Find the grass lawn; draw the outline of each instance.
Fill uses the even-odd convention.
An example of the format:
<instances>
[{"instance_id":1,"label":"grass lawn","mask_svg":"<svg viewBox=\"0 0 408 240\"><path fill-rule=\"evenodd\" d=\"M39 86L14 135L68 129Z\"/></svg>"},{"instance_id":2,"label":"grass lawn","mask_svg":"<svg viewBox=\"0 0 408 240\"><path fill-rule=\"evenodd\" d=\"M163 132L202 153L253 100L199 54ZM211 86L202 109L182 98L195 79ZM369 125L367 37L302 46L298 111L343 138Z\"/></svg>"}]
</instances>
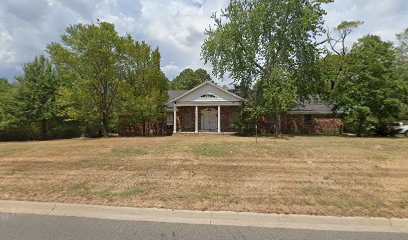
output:
<instances>
[{"instance_id":1,"label":"grass lawn","mask_svg":"<svg viewBox=\"0 0 408 240\"><path fill-rule=\"evenodd\" d=\"M14 142L0 143L0 199L40 201L50 201L144 207L183 209L249 211L254 212L354 216L408 217L408 138L371 138L331 137L295 137L287 139L260 138L257 145L254 138L218 135L178 135L169 137L145 138L77 139L40 142Z\"/></svg>"}]
</instances>

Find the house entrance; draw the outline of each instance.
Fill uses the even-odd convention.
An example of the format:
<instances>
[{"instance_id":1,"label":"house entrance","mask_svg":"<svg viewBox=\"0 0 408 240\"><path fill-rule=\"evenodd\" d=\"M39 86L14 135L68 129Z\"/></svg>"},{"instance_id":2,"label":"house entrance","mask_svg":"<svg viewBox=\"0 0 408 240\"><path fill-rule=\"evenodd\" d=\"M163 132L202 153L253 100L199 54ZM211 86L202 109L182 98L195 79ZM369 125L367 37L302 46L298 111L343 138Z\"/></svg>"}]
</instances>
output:
<instances>
[{"instance_id":1,"label":"house entrance","mask_svg":"<svg viewBox=\"0 0 408 240\"><path fill-rule=\"evenodd\" d=\"M218 118L217 110L212 108L207 108L203 110L201 110L201 130L204 131L217 131L217 116Z\"/></svg>"}]
</instances>

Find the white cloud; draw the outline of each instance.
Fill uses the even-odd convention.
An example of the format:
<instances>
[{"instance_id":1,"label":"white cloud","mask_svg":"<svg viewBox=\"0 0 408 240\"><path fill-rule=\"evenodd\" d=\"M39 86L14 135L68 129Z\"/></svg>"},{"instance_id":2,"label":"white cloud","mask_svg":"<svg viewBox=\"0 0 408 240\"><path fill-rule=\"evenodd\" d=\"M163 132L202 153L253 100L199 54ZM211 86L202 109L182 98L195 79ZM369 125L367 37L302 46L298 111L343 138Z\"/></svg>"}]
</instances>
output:
<instances>
[{"instance_id":1,"label":"white cloud","mask_svg":"<svg viewBox=\"0 0 408 240\"><path fill-rule=\"evenodd\" d=\"M0 59L2 59L3 64L9 64L14 62L15 60L15 54L12 49L11 47L12 45L12 37L8 31L2 26L0 26L0 46L4 46L1 48L0 49Z\"/></svg>"},{"instance_id":2,"label":"white cloud","mask_svg":"<svg viewBox=\"0 0 408 240\"><path fill-rule=\"evenodd\" d=\"M176 64L175 66L173 62L172 64L164 65L166 66L161 67L161 69L164 73L169 79L170 80L174 79L182 70Z\"/></svg>"}]
</instances>

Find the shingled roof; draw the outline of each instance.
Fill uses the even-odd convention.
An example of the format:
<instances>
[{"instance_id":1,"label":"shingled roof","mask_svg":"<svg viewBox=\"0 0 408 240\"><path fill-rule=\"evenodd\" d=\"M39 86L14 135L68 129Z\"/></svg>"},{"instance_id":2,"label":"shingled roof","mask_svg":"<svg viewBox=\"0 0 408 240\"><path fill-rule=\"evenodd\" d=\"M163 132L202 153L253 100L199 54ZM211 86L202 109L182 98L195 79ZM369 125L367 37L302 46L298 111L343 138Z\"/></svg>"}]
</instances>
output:
<instances>
[{"instance_id":1,"label":"shingled roof","mask_svg":"<svg viewBox=\"0 0 408 240\"><path fill-rule=\"evenodd\" d=\"M316 99L304 104L298 103L295 106L289 113L294 114L328 114L332 113L332 106L320 100ZM166 107L170 109L174 108L174 103L170 102L172 100L184 94L190 90L169 90L168 92L169 98L167 104L166 102Z\"/></svg>"},{"instance_id":2,"label":"shingled roof","mask_svg":"<svg viewBox=\"0 0 408 240\"><path fill-rule=\"evenodd\" d=\"M170 102L172 100L184 94L190 90L169 90L168 92L169 98L167 104L166 102L166 107L171 108L175 107L174 106L174 103Z\"/></svg>"},{"instance_id":3,"label":"shingled roof","mask_svg":"<svg viewBox=\"0 0 408 240\"><path fill-rule=\"evenodd\" d=\"M288 112L293 114L295 113L302 114L314 113L315 114L328 114L332 113L332 106L320 100L316 99L314 99L308 103L304 103L304 104L297 103L294 108L290 111Z\"/></svg>"}]
</instances>

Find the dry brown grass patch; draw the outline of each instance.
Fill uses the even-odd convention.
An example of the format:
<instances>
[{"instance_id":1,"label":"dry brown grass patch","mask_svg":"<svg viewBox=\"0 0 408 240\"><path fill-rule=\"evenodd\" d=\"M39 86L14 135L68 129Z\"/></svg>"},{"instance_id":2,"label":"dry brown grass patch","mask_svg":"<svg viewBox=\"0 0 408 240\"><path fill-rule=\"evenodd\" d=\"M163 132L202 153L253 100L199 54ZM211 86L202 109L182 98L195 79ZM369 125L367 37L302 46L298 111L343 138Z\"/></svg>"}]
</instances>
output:
<instances>
[{"instance_id":1,"label":"dry brown grass patch","mask_svg":"<svg viewBox=\"0 0 408 240\"><path fill-rule=\"evenodd\" d=\"M178 135L173 137L92 139L86 140L77 139L40 142L22 142L0 143L0 199L70 202L142 207L158 207L179 209L222 210L350 216L408 217L408 159L407 154L408 138L383 139L377 138L310 137L295 137L287 139L259 138L256 145L255 138L217 135Z\"/></svg>"}]
</instances>

